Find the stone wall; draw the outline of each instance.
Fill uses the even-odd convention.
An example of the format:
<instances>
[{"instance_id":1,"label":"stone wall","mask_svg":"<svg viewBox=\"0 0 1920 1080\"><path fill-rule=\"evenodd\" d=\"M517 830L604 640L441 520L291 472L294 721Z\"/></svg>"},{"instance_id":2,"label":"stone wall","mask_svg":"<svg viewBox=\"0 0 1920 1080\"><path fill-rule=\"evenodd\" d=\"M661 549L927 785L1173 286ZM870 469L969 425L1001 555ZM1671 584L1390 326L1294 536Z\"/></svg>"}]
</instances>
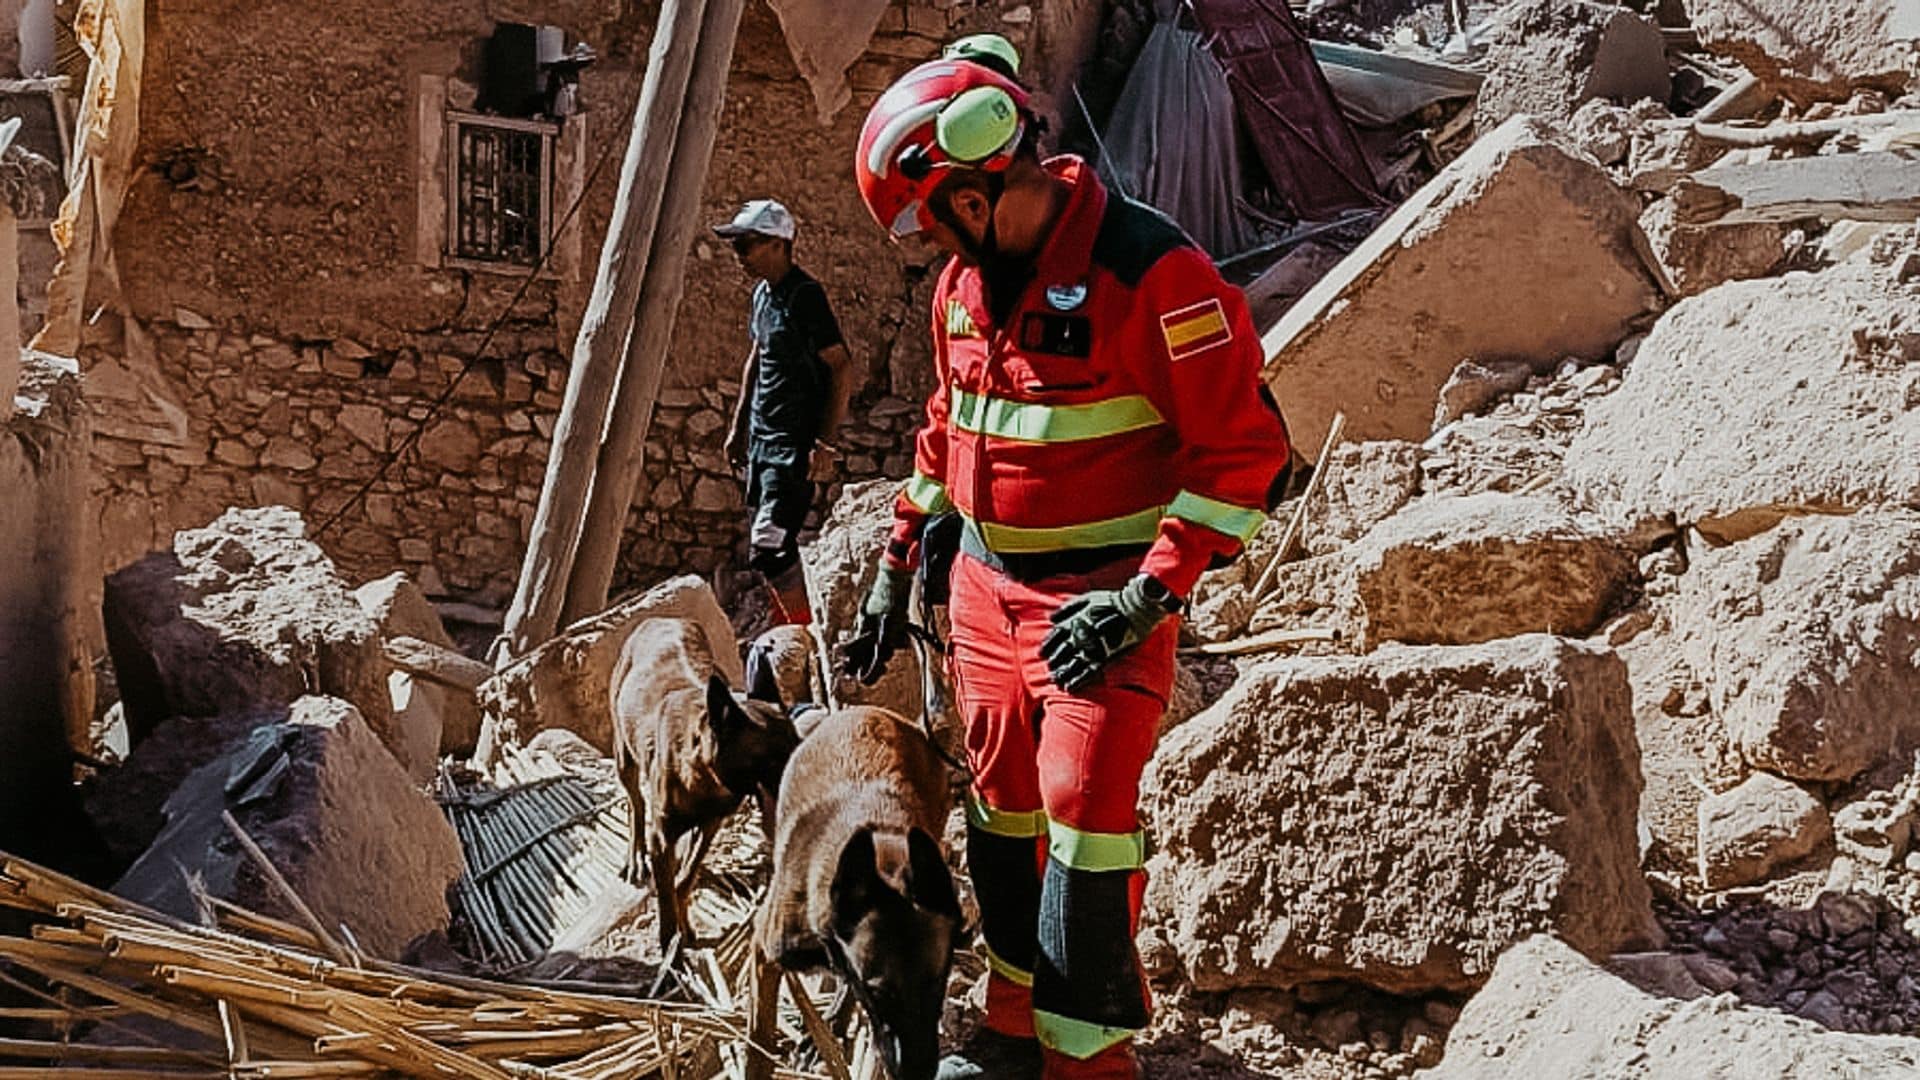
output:
<instances>
[{"instance_id":1,"label":"stone wall","mask_svg":"<svg viewBox=\"0 0 1920 1080\"><path fill-rule=\"evenodd\" d=\"M210 33L223 5L158 0L167 18L150 20L147 86L192 85L199 100L158 92L143 99L140 159L190 168L189 180L141 169L114 237L125 317L96 319L84 349L97 416L102 525L109 571L232 505L293 504L318 527L371 481L367 496L319 537L347 574L359 580L403 568L431 593L500 603L511 593L541 481L578 320L609 210L627 116L654 19L652 6L600 3L357 4L288 12L279 32ZM744 20L703 212L719 221L744 199L773 195L789 204L801 226L795 257L826 284L863 381L847 431L847 481L908 472L917 398L928 392L926 267L906 264L869 218L849 175L864 109L891 80L957 34L997 28L1042 57L1041 38L1080 41L1097 5L1078 0L1041 20L1029 5L889 6L867 51L847 72L854 98L823 126L771 10L751 4ZM564 265L534 283L442 409L434 407L520 284L513 276L431 265L432 213L418 213L437 174L421 94L456 93L493 16L564 24L603 52L581 89L590 112L568 122L581 175L604 153L612 158L586 192ZM723 244L697 241L618 585L639 586L680 571L710 572L741 553L742 492L721 458L725 424L738 394L749 284ZM318 49L286 67L287 45L325 34L346 34L346 49ZM381 474L382 463L425 420L419 441Z\"/></svg>"}]
</instances>

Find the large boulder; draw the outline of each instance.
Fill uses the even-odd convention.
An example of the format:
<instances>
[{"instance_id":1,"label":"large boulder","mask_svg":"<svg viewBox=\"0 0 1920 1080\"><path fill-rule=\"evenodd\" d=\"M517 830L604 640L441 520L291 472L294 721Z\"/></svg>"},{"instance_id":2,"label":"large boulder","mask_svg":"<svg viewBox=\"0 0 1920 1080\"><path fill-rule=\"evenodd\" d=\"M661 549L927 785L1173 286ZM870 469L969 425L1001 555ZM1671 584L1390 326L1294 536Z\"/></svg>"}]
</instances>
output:
<instances>
[{"instance_id":1,"label":"large boulder","mask_svg":"<svg viewBox=\"0 0 1920 1080\"><path fill-rule=\"evenodd\" d=\"M1143 781L1144 804L1157 849L1149 868L1147 912L1194 986L1201 991L1284 986L1329 979L1360 981L1395 993L1471 989L1486 978L1501 950L1532 933L1552 929L1594 955L1658 937L1638 860L1634 821L1641 783L1624 667L1612 653L1541 634L1467 647L1389 647L1364 657L1274 660L1252 667L1221 702L1164 737Z\"/></svg>"},{"instance_id":2,"label":"large boulder","mask_svg":"<svg viewBox=\"0 0 1920 1080\"><path fill-rule=\"evenodd\" d=\"M1639 252L1638 203L1592 161L1535 118L1517 116L1483 138L1408 200L1264 335L1268 380L1286 411L1292 435L1303 446L1318 446L1336 411L1346 411L1350 438L1425 440L1440 389L1459 361L1468 357L1527 360L1546 370L1570 355L1595 360L1609 353L1638 320L1659 308L1661 295ZM1515 239L1514 222L1526 222L1525 242Z\"/></svg>"},{"instance_id":3,"label":"large boulder","mask_svg":"<svg viewBox=\"0 0 1920 1080\"><path fill-rule=\"evenodd\" d=\"M299 513L283 507L229 510L204 528L177 532L171 551L153 553L107 578L104 610L107 639L133 745L165 719L175 716L208 716L291 702L311 692L349 701L395 754L406 752L396 738L387 680L392 669L384 656L378 627L357 603L326 554L309 539Z\"/></svg>"},{"instance_id":4,"label":"large boulder","mask_svg":"<svg viewBox=\"0 0 1920 1080\"><path fill-rule=\"evenodd\" d=\"M1662 317L1636 353L1619 390L1593 401L1566 457L1567 485L1635 521L1673 520L1721 541L1753 536L1792 514L1847 512L1880 503L1920 506L1920 335L1909 324L1920 299L1920 281L1901 282L1894 271L1863 260L1820 273L1728 284L1682 302Z\"/></svg>"},{"instance_id":5,"label":"large boulder","mask_svg":"<svg viewBox=\"0 0 1920 1080\"><path fill-rule=\"evenodd\" d=\"M1537 631L1583 636L1594 630L1631 584L1635 571L1633 556L1594 522L1582 521L1549 497L1485 493L1476 495L1424 499L1380 523L1359 542L1353 554L1362 644L1369 647L1392 640L1417 644L1468 644Z\"/></svg>"},{"instance_id":6,"label":"large boulder","mask_svg":"<svg viewBox=\"0 0 1920 1080\"><path fill-rule=\"evenodd\" d=\"M623 645L639 625L652 618L678 618L698 622L712 646L716 668L736 688L745 687L745 667L729 621L708 584L694 575L672 578L593 617L581 620L482 684L477 695L486 726L492 730L493 740L482 738L483 749L509 737L528 738L546 729L571 730L604 754L612 754L611 678Z\"/></svg>"},{"instance_id":7,"label":"large boulder","mask_svg":"<svg viewBox=\"0 0 1920 1080\"><path fill-rule=\"evenodd\" d=\"M1888 510L1843 517L1801 518L1744 543L1694 552L1689 571L1679 579L1672 602L1677 645L1695 671L1705 674L1709 700L1734 745L1752 765L1804 780L1844 780L1880 763L1907 763L1920 740L1920 614L1920 512Z\"/></svg>"},{"instance_id":8,"label":"large boulder","mask_svg":"<svg viewBox=\"0 0 1920 1080\"><path fill-rule=\"evenodd\" d=\"M1664 104L1672 91L1663 36L1657 24L1623 7L1585 3L1580 0L1527 0L1503 10L1486 58L1488 74L1476 101L1475 126L1484 131L1517 114L1525 113L1565 124L1583 103L1596 99L1628 104L1647 99Z\"/></svg>"},{"instance_id":9,"label":"large boulder","mask_svg":"<svg viewBox=\"0 0 1920 1080\"><path fill-rule=\"evenodd\" d=\"M1920 17L1894 0L1684 0L1688 17L1701 44L1712 52L1738 61L1774 90L1802 105L1821 100L1845 100L1857 87L1870 87L1898 93L1912 83L1920 64L1913 42L1920 34Z\"/></svg>"},{"instance_id":10,"label":"large boulder","mask_svg":"<svg viewBox=\"0 0 1920 1080\"><path fill-rule=\"evenodd\" d=\"M1767 773L1757 773L1733 788L1704 797L1699 806L1698 854L1700 879L1708 889L1716 890L1763 881L1772 871L1819 850L1833 840L1833 825L1824 803L1806 788Z\"/></svg>"},{"instance_id":11,"label":"large boulder","mask_svg":"<svg viewBox=\"0 0 1920 1080\"><path fill-rule=\"evenodd\" d=\"M478 705L472 696L397 669L389 676L389 692L401 741L410 748L404 757L416 779L430 779L440 752L464 753L472 750L477 741L480 721ZM383 641L409 637L457 652L457 645L424 592L405 573L397 572L363 585L355 591L355 599L377 624Z\"/></svg>"},{"instance_id":12,"label":"large boulder","mask_svg":"<svg viewBox=\"0 0 1920 1080\"><path fill-rule=\"evenodd\" d=\"M397 958L411 940L449 925L445 891L463 871L461 844L437 805L416 787L350 703L334 698L306 697L292 702L279 722L263 723L221 756L192 772L165 804L166 825L154 843L113 888L117 894L188 920L199 917L189 876L211 894L289 920L297 916L249 860L223 824L222 811L230 812L331 933L344 923L360 946L378 957Z\"/></svg>"},{"instance_id":13,"label":"large boulder","mask_svg":"<svg viewBox=\"0 0 1920 1080\"><path fill-rule=\"evenodd\" d=\"M1542 934L1523 941L1501 957L1487 986L1467 1003L1449 1037L1441 1065L1416 1075L1422 1080L1613 1080L1626 1077L1667 1078L1739 1077L1743 1080L1805 1080L1816 1077L1896 1078L1916 1075L1920 1067L1920 1038L1845 1034L1771 1010L1740 1008L1725 996L1681 1000L1643 990L1598 966L1564 942Z\"/></svg>"}]
</instances>

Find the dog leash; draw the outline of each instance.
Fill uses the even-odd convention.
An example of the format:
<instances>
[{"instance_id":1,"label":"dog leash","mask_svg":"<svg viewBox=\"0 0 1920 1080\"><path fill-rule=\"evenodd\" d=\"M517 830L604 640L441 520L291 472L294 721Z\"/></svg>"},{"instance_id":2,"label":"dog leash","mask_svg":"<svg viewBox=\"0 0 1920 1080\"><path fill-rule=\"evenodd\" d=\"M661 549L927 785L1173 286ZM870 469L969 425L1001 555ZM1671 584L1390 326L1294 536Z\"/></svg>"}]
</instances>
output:
<instances>
[{"instance_id":1,"label":"dog leash","mask_svg":"<svg viewBox=\"0 0 1920 1080\"><path fill-rule=\"evenodd\" d=\"M936 713L945 708L946 703L935 674L935 657L945 657L947 646L931 628L908 620L907 634L914 647L921 674L922 704L920 722L923 732L936 755L951 768L970 782L972 773L966 764L947 751L936 732L934 720ZM922 618L931 623L931 610L924 610Z\"/></svg>"}]
</instances>

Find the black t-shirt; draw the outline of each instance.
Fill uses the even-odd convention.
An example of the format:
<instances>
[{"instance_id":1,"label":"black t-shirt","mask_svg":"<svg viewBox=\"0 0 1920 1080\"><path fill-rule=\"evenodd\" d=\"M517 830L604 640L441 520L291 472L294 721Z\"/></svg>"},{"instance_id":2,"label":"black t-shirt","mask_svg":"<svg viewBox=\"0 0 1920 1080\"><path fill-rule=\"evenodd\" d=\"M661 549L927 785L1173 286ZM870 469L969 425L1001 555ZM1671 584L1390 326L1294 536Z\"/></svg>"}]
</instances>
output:
<instances>
[{"instance_id":1,"label":"black t-shirt","mask_svg":"<svg viewBox=\"0 0 1920 1080\"><path fill-rule=\"evenodd\" d=\"M756 457L798 455L802 458L818 437L820 422L826 410L830 385L827 368L818 353L844 341L821 284L796 266L778 283L759 282L753 292L750 331L757 350L756 372L749 417L751 448Z\"/></svg>"}]
</instances>

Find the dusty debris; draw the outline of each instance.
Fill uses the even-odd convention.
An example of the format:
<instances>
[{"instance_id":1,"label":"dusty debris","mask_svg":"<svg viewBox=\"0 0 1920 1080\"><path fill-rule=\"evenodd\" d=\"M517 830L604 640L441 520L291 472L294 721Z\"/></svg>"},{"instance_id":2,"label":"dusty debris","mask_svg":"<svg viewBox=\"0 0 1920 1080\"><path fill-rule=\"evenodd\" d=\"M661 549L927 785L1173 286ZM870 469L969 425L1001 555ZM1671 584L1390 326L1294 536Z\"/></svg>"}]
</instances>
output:
<instances>
[{"instance_id":1,"label":"dusty debris","mask_svg":"<svg viewBox=\"0 0 1920 1080\"><path fill-rule=\"evenodd\" d=\"M1489 71L1476 103L1475 125L1482 131L1490 131L1511 116L1523 113L1563 123L1584 103L1598 99L1629 105L1645 99L1665 105L1672 90L1664 39L1657 24L1627 9L1572 0L1525 0L1502 9L1485 61Z\"/></svg>"},{"instance_id":2,"label":"dusty debris","mask_svg":"<svg viewBox=\"0 0 1920 1080\"><path fill-rule=\"evenodd\" d=\"M1252 668L1220 703L1163 738L1143 783L1143 803L1158 850L1150 864L1147 910L1189 981L1199 990L1289 986L1322 979L1354 980L1395 992L1474 987L1488 976L1499 952L1531 932L1551 928L1599 954L1656 936L1631 824L1639 795L1638 753L1630 727L1626 670L1612 654L1544 636L1530 636L1477 646L1454 648L1389 647L1366 657L1272 660Z\"/></svg>"},{"instance_id":3,"label":"dusty debris","mask_svg":"<svg viewBox=\"0 0 1920 1080\"><path fill-rule=\"evenodd\" d=\"M1673 191L1677 220L1684 224L1770 222L1790 222L1805 219L1911 222L1920 212L1920 161L1904 153L1887 151L1807 157L1733 165L1721 163L1681 179Z\"/></svg>"},{"instance_id":4,"label":"dusty debris","mask_svg":"<svg viewBox=\"0 0 1920 1080\"><path fill-rule=\"evenodd\" d=\"M1532 1080L1545 1076L1574 1080L1596 1080L1624 1075L1781 1077L1848 1076L1887 1078L1910 1075L1920 1067L1920 1039L1837 1035L1814 1023L1766 1011L1743 1009L1724 998L1707 996L1687 1003L1645 992L1599 967L1563 942L1542 934L1522 942L1501 958L1486 989L1469 1001L1448 1041L1447 1056L1426 1080Z\"/></svg>"},{"instance_id":5,"label":"dusty debris","mask_svg":"<svg viewBox=\"0 0 1920 1080\"><path fill-rule=\"evenodd\" d=\"M1920 295L1920 283L1903 283L1888 269L1863 261L1816 273L1729 284L1682 302L1659 321L1628 367L1621 389L1592 403L1566 457L1566 484L1610 513L1695 526L1716 542L1751 536L1799 513L1842 513L1878 504L1920 505L1920 456L1906 450L1920 443L1920 335L1904 324Z\"/></svg>"},{"instance_id":6,"label":"dusty debris","mask_svg":"<svg viewBox=\"0 0 1920 1080\"><path fill-rule=\"evenodd\" d=\"M187 920L197 916L196 888L254 909L290 918L292 914L236 849L220 819L230 810L329 929L345 924L348 938L370 954L396 958L412 940L448 924L445 890L459 876L462 859L458 841L430 799L421 794L350 703L334 698L304 697L294 701L281 721L257 727L220 757L195 770L165 802L166 825L154 843L114 886L115 893Z\"/></svg>"},{"instance_id":7,"label":"dusty debris","mask_svg":"<svg viewBox=\"0 0 1920 1080\"><path fill-rule=\"evenodd\" d=\"M310 692L337 696L351 703L397 755L407 750L396 742L388 685L390 668L381 650L378 627L356 602L325 553L307 537L306 525L298 513L283 507L229 510L205 528L177 533L171 551L157 552L107 578L105 608L107 635L133 746L167 717L218 713L291 702Z\"/></svg>"},{"instance_id":8,"label":"dusty debris","mask_svg":"<svg viewBox=\"0 0 1920 1080\"><path fill-rule=\"evenodd\" d=\"M1901 27L1901 4L1844 0L1685 0L1686 13L1702 47L1740 63L1769 87L1803 105L1818 101L1844 101L1858 87L1872 87L1896 94L1912 83L1920 64L1914 48L1920 30L1909 13Z\"/></svg>"},{"instance_id":9,"label":"dusty debris","mask_svg":"<svg viewBox=\"0 0 1920 1080\"><path fill-rule=\"evenodd\" d=\"M1463 357L1522 358L1548 369L1570 355L1594 360L1607 355L1641 318L1657 310L1662 300L1639 252L1638 207L1593 161L1566 147L1561 136L1537 120L1517 116L1474 145L1399 209L1264 335L1269 381L1286 412L1295 441L1316 446L1336 410L1347 410L1353 439L1426 438L1439 389ZM1527 222L1526 241L1516 241L1512 223Z\"/></svg>"},{"instance_id":10,"label":"dusty debris","mask_svg":"<svg viewBox=\"0 0 1920 1080\"><path fill-rule=\"evenodd\" d=\"M1694 296L1729 281L1754 279L1770 275L1783 265L1787 256L1787 239L1793 230L1787 222L1738 222L1723 220L1694 225L1682 221L1682 198L1689 185L1683 181L1672 197L1658 201L1641 216L1640 223L1668 291L1676 297Z\"/></svg>"},{"instance_id":11,"label":"dusty debris","mask_svg":"<svg viewBox=\"0 0 1920 1080\"><path fill-rule=\"evenodd\" d=\"M1699 872L1706 889L1715 890L1759 882L1776 869L1818 851L1833 840L1833 827L1824 803L1806 788L1762 771L1732 789L1706 797L1699 805Z\"/></svg>"}]
</instances>

